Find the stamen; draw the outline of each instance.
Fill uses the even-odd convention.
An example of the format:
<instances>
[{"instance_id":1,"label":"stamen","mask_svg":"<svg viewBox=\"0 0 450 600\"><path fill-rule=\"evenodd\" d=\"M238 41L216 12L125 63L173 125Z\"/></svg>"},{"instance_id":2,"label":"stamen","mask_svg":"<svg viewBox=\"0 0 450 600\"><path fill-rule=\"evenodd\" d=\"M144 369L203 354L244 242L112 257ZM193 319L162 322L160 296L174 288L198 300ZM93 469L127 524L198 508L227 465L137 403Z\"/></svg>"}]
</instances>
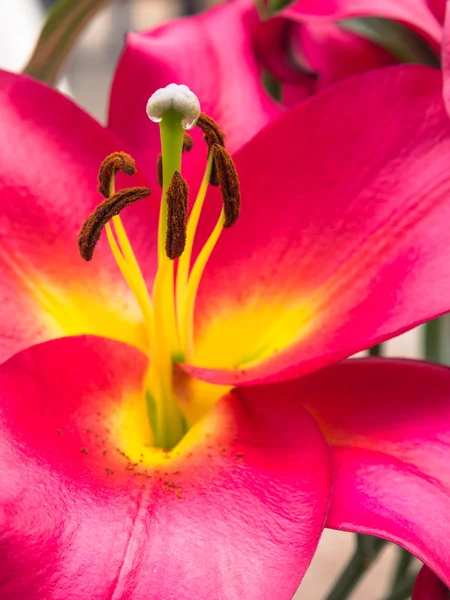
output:
<instances>
[{"instance_id":1,"label":"stamen","mask_svg":"<svg viewBox=\"0 0 450 600\"><path fill-rule=\"evenodd\" d=\"M97 242L98 242L103 228L114 216L119 214L124 208L139 200L149 196L151 192L150 188L142 187L135 187L121 190L103 201L86 220L83 225L79 235L78 244L81 256L87 261L91 261Z\"/></svg>"},{"instance_id":2,"label":"stamen","mask_svg":"<svg viewBox=\"0 0 450 600\"><path fill-rule=\"evenodd\" d=\"M180 329L181 345L183 349L185 360L192 361L194 353L194 337L193 333L195 301L201 277L207 263L224 227L228 228L232 226L238 218L240 210L240 183L234 163L225 146L225 136L216 122L205 113L201 113L197 123L204 134L204 138L209 148L208 163L203 181L189 221L186 250L180 260L177 276L177 312ZM206 192L208 182L220 186L223 202L223 207L217 223L199 254L190 273L189 267L192 251L193 241L198 223L199 216Z\"/></svg>"},{"instance_id":3,"label":"stamen","mask_svg":"<svg viewBox=\"0 0 450 600\"><path fill-rule=\"evenodd\" d=\"M181 333L182 348L183 348L186 362L192 362L194 359L194 312L197 293L202 275L208 260L212 253L223 229L225 216L223 208L214 228L205 244L197 257L189 277L184 306Z\"/></svg>"},{"instance_id":4,"label":"stamen","mask_svg":"<svg viewBox=\"0 0 450 600\"><path fill-rule=\"evenodd\" d=\"M184 134L182 150L184 152L190 152L194 144L193 137L186 133ZM162 154L160 153L157 160L157 173L158 183L161 188L163 187L163 175L162 158Z\"/></svg>"},{"instance_id":5,"label":"stamen","mask_svg":"<svg viewBox=\"0 0 450 600\"><path fill-rule=\"evenodd\" d=\"M223 227L228 228L232 226L238 218L240 210L240 187L239 180L233 160L224 147L214 143L212 148L218 181L222 195L223 202L224 218Z\"/></svg>"},{"instance_id":6,"label":"stamen","mask_svg":"<svg viewBox=\"0 0 450 600\"><path fill-rule=\"evenodd\" d=\"M194 145L194 141L192 137L192 136L187 133L184 134L182 151L185 152L190 152L192 149Z\"/></svg>"},{"instance_id":7,"label":"stamen","mask_svg":"<svg viewBox=\"0 0 450 600\"><path fill-rule=\"evenodd\" d=\"M186 242L187 214L188 210L188 186L186 182L179 172L175 171L167 191L166 199L168 206L168 215L166 241L165 247L167 256L172 260L180 257L184 250Z\"/></svg>"},{"instance_id":8,"label":"stamen","mask_svg":"<svg viewBox=\"0 0 450 600\"><path fill-rule=\"evenodd\" d=\"M210 151L215 144L225 147L225 135L215 120L210 117L206 114L202 112L197 122L197 124L204 134L204 138ZM210 178L210 184L217 187L219 184L216 168L215 161L213 161Z\"/></svg>"},{"instance_id":9,"label":"stamen","mask_svg":"<svg viewBox=\"0 0 450 600\"><path fill-rule=\"evenodd\" d=\"M209 148L214 144L218 144L224 147L225 145L225 136L224 132L220 129L219 125L210 117L203 112L201 112L199 117L197 121L197 126L201 129L204 134L204 138Z\"/></svg>"},{"instance_id":10,"label":"stamen","mask_svg":"<svg viewBox=\"0 0 450 600\"><path fill-rule=\"evenodd\" d=\"M213 160L212 152L209 152L207 164L205 171L197 197L194 203L188 220L185 249L178 262L176 285L176 306L178 323L181 324L183 320L185 302L187 291L188 280L194 241L197 229L207 192Z\"/></svg>"},{"instance_id":11,"label":"stamen","mask_svg":"<svg viewBox=\"0 0 450 600\"><path fill-rule=\"evenodd\" d=\"M136 168L134 159L127 153L121 151L119 152L114 152L105 158L100 167L98 178L99 180L99 192L107 199L110 195L110 187L111 183L118 171L120 171L128 175L132 175L136 173Z\"/></svg>"},{"instance_id":12,"label":"stamen","mask_svg":"<svg viewBox=\"0 0 450 600\"><path fill-rule=\"evenodd\" d=\"M162 155L161 152L158 156L157 161L157 175L159 187L163 188L163 168L162 159Z\"/></svg>"}]
</instances>

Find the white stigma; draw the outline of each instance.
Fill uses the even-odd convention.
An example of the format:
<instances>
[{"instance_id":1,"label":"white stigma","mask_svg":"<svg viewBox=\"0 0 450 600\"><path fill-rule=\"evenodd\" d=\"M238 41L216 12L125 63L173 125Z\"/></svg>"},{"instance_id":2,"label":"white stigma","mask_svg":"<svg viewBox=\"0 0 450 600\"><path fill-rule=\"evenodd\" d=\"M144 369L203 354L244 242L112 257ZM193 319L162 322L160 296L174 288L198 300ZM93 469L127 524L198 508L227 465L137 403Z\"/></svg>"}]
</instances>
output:
<instances>
[{"instance_id":1,"label":"white stigma","mask_svg":"<svg viewBox=\"0 0 450 600\"><path fill-rule=\"evenodd\" d=\"M173 108L177 112L183 116L182 125L185 129L190 129L194 127L200 115L200 104L196 95L185 85L179 85L172 83L165 87L157 90L149 99L147 103L147 114L152 121L156 122L160 122L165 112Z\"/></svg>"}]
</instances>

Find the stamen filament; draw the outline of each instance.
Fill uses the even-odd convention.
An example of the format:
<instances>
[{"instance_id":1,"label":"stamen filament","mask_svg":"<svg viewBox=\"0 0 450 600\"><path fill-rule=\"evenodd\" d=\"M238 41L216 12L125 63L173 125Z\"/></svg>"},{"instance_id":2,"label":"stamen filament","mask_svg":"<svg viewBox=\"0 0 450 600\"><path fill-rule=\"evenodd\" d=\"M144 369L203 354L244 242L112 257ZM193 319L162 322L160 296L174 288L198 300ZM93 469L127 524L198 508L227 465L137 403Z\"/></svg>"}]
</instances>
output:
<instances>
[{"instance_id":1,"label":"stamen filament","mask_svg":"<svg viewBox=\"0 0 450 600\"><path fill-rule=\"evenodd\" d=\"M130 272L129 266L126 261L122 253L116 240L110 223L107 223L105 227L106 232L108 241L113 255L116 261L117 265L128 285L133 293L133 295L137 298L138 294L135 286L135 282Z\"/></svg>"},{"instance_id":2,"label":"stamen filament","mask_svg":"<svg viewBox=\"0 0 450 600\"><path fill-rule=\"evenodd\" d=\"M224 210L222 209L220 216L213 230L198 256L193 267L189 278L183 316L181 323L181 339L186 362L192 362L194 355L194 312L197 293L200 281L205 267L211 255L223 229L225 218Z\"/></svg>"},{"instance_id":3,"label":"stamen filament","mask_svg":"<svg viewBox=\"0 0 450 600\"><path fill-rule=\"evenodd\" d=\"M150 366L144 384L144 390L151 390L152 396L147 395L147 402L155 406L149 412L156 412L156 426L153 430L155 446L170 448L175 445L176 441L184 435L184 423L180 416L179 409L176 404L176 400L172 392L172 364L169 347L165 348L161 345L166 339L163 329L163 322L154 320L154 312L138 263L130 264L131 256L135 257L121 220L118 226L122 240L122 246L115 222L112 227L108 222L106 226L107 237L113 254L120 270L137 300L148 326L150 342L149 351ZM158 340L158 348L154 348L155 340ZM156 325L161 325L158 331L154 330ZM115 239L114 233L116 233L119 243ZM127 248L127 257L123 254Z\"/></svg>"},{"instance_id":4,"label":"stamen filament","mask_svg":"<svg viewBox=\"0 0 450 600\"><path fill-rule=\"evenodd\" d=\"M176 300L177 318L179 326L183 321L188 284L189 272L193 248L194 241L201 213L207 193L211 172L213 160L213 154L209 152L207 164L197 197L192 208L187 227L185 249L178 262L176 284Z\"/></svg>"},{"instance_id":5,"label":"stamen filament","mask_svg":"<svg viewBox=\"0 0 450 600\"><path fill-rule=\"evenodd\" d=\"M106 224L106 231L111 250L118 266L123 276L134 295L138 303L147 326L148 338L148 347L150 352L155 340L153 307L142 272L140 268L120 217L119 215L115 215L112 220L113 224L112 228L110 222ZM114 195L115 191L115 178L113 175L110 182L110 196ZM113 233L117 235L117 243Z\"/></svg>"},{"instance_id":6,"label":"stamen filament","mask_svg":"<svg viewBox=\"0 0 450 600\"><path fill-rule=\"evenodd\" d=\"M145 287L146 288L144 279L141 272L139 265L123 224L120 215L115 215L112 219L113 224L116 235L120 248L125 259L129 264L131 266L140 274L140 278ZM150 297L148 294L148 300L150 305L153 305Z\"/></svg>"}]
</instances>

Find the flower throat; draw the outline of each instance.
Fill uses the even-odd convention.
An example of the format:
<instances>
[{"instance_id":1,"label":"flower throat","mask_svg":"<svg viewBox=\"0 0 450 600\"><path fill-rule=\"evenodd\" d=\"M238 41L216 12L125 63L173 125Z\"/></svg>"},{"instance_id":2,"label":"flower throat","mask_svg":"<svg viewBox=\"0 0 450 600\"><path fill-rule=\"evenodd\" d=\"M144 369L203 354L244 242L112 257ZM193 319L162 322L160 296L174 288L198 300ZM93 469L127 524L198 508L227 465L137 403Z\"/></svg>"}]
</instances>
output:
<instances>
[{"instance_id":1,"label":"flower throat","mask_svg":"<svg viewBox=\"0 0 450 600\"><path fill-rule=\"evenodd\" d=\"M156 168L162 193L158 229L158 266L152 290L148 289L119 213L126 207L149 196L152 191L145 187L135 187L115 191L115 179L118 171L132 176L136 171L135 161L126 152L116 152L106 157L99 170L99 191L105 198L84 223L79 236L80 255L88 262L92 259L96 245L104 227L114 259L141 309L146 329L149 366L144 383L147 411L153 436L152 445L166 449L172 448L183 438L190 425L185 416L175 388L174 375L176 363L194 361L194 311L197 292L204 269L223 229L232 226L239 216L240 204L239 181L233 161L225 146L225 136L213 119L201 112L197 98L187 87L171 84L152 95L147 104L147 112L151 120L160 123L161 149ZM193 138L185 132L196 125L202 130L208 149L205 172L196 198L189 213L189 187L182 174L182 153L192 150ZM209 185L219 186L223 201L221 213L209 237L191 265L193 245L200 217ZM174 260L178 263L175 277ZM184 373L183 377L186 382L190 377Z\"/></svg>"}]
</instances>

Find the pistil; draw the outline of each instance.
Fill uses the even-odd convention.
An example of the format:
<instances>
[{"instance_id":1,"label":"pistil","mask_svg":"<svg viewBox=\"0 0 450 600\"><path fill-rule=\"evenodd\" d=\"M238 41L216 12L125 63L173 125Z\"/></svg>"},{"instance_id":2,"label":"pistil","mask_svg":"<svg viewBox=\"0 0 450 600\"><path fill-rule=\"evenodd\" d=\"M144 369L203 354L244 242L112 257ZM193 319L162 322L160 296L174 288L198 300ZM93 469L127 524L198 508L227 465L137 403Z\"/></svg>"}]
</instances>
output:
<instances>
[{"instance_id":1,"label":"pistil","mask_svg":"<svg viewBox=\"0 0 450 600\"><path fill-rule=\"evenodd\" d=\"M157 351L158 355L150 366L148 399L150 414L153 410L152 403L154 401L157 415L157 443L163 447L173 447L185 434L187 427L173 388L173 365L179 358L180 347L175 309L174 284L174 262L166 253L166 241L174 236L168 223L169 212L168 195L174 176L180 187L181 158L185 131L182 125L184 116L171 107L161 114L160 129L162 153L162 180L163 186L158 233L158 267L153 289L154 313L154 325L158 347ZM173 206L174 199L169 194L169 200ZM187 203L187 198L182 198L182 204ZM187 205L183 211L187 214ZM158 380L160 385L154 385Z\"/></svg>"},{"instance_id":2,"label":"pistil","mask_svg":"<svg viewBox=\"0 0 450 600\"><path fill-rule=\"evenodd\" d=\"M149 367L143 386L153 436L152 445L166 449L173 448L183 437L191 423L187 423L181 406L188 401L186 394L191 388L187 381L189 376L178 377L178 387L174 384L176 362L194 361L194 316L196 296L203 271L223 229L232 225L238 217L240 205L239 183L234 164L225 147L225 136L213 119L200 112L198 100L187 87L172 84L152 95L146 109L149 117L160 124L161 154L158 158L157 172L162 191L158 229L158 268L150 295L118 212L135 200L146 197L151 191L146 188L132 188L116 192L114 183L117 169L129 174L135 173L134 161L126 153L118 152L105 159L99 173L100 191L106 198L86 221L80 234L80 251L85 260L90 260L100 235L101 227L105 226L110 247L120 270L137 300L147 324ZM195 202L188 219L188 186L182 175L182 152L192 149L193 141L185 130L195 125L198 118L208 146L208 157L205 173ZM193 244L209 184L220 186L223 204L218 221L191 268ZM179 389L180 380L186 381L184 392ZM178 263L175 288L175 259Z\"/></svg>"}]
</instances>

